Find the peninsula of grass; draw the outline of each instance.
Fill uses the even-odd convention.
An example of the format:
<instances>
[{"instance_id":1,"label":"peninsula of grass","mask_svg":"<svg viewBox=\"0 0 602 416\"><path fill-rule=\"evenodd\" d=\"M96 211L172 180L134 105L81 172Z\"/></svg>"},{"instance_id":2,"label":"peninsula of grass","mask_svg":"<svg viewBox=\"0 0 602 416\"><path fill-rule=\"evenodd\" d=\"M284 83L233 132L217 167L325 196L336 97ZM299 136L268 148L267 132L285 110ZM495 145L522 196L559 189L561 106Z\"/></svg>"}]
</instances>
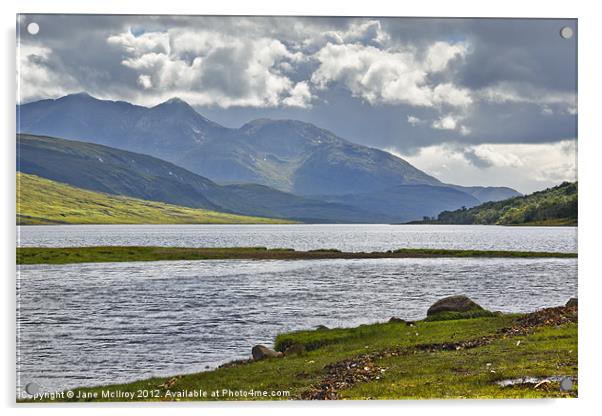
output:
<instances>
[{"instance_id":1,"label":"peninsula of grass","mask_svg":"<svg viewBox=\"0 0 602 416\"><path fill-rule=\"evenodd\" d=\"M263 400L318 399L409 399L450 398L522 398L577 397L577 309L561 307L528 314L495 314L467 319L407 322L400 320L364 325L353 328L324 328L286 333L276 337L274 347L283 352L288 344L304 345L304 351L279 358L259 360L239 360L209 371L147 379L124 384L79 388L54 398L42 397L32 401L86 402L109 401ZM569 377L573 384L568 390L560 390L559 379ZM515 384L503 385L509 380L519 380Z\"/></svg>"},{"instance_id":2,"label":"peninsula of grass","mask_svg":"<svg viewBox=\"0 0 602 416\"><path fill-rule=\"evenodd\" d=\"M325 249L306 251L298 251L291 249L268 249L264 247L200 248L163 247L141 246L97 246L95 247L72 247L58 248L36 247L23 247L17 248L17 264L57 264L80 263L181 260L219 260L223 259L256 260L308 260L331 259L373 259L396 258L443 258L447 257L508 258L576 258L578 253L513 251L461 250L431 249L401 249L382 252L344 252L333 249Z\"/></svg>"}]
</instances>

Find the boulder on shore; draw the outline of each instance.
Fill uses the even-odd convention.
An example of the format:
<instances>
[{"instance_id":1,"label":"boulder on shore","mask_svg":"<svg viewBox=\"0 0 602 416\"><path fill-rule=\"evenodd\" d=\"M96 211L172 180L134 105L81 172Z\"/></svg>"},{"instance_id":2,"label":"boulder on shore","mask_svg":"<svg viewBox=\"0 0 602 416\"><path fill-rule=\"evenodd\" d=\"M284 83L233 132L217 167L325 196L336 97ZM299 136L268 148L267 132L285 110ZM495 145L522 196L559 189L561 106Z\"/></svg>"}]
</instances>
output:
<instances>
[{"instance_id":1,"label":"boulder on shore","mask_svg":"<svg viewBox=\"0 0 602 416\"><path fill-rule=\"evenodd\" d=\"M570 298L568 302L567 302L565 306L568 307L578 307L578 298Z\"/></svg>"},{"instance_id":2,"label":"boulder on shore","mask_svg":"<svg viewBox=\"0 0 602 416\"><path fill-rule=\"evenodd\" d=\"M275 351L263 345L255 345L252 349L252 353L253 359L257 361L260 360L270 358L278 358L283 356L283 353Z\"/></svg>"},{"instance_id":3,"label":"boulder on shore","mask_svg":"<svg viewBox=\"0 0 602 416\"><path fill-rule=\"evenodd\" d=\"M462 295L457 295L440 299L436 302L429 308L427 312L427 316L431 316L438 313L445 312L465 312L477 310L484 310L481 306L476 303L466 296Z\"/></svg>"}]
</instances>

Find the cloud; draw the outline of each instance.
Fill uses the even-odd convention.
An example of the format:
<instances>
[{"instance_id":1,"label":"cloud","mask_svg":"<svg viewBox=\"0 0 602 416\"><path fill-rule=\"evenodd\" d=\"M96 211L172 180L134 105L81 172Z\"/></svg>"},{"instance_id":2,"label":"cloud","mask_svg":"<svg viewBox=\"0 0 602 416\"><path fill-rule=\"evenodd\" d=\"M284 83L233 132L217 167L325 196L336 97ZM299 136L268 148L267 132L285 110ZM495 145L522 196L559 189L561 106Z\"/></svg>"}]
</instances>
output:
<instances>
[{"instance_id":1,"label":"cloud","mask_svg":"<svg viewBox=\"0 0 602 416\"><path fill-rule=\"evenodd\" d=\"M465 48L440 42L432 47L437 50L451 50L434 58L435 53L431 48L423 60L414 49L381 49L370 45L352 44L335 44L329 43L312 56L320 64L310 79L319 89L325 89L332 83L338 83L348 88L355 97L359 97L372 104L408 104L414 106L432 107L444 105L462 107L473 103L468 90L459 88L449 82L433 85L428 76L443 70L449 61L462 54Z\"/></svg>"},{"instance_id":2,"label":"cloud","mask_svg":"<svg viewBox=\"0 0 602 416\"><path fill-rule=\"evenodd\" d=\"M148 89L152 88L152 81L150 75L140 75L138 78L138 82L144 89Z\"/></svg>"},{"instance_id":3,"label":"cloud","mask_svg":"<svg viewBox=\"0 0 602 416\"><path fill-rule=\"evenodd\" d=\"M146 33L136 36L130 31L125 32L114 35L108 37L107 42L110 44L120 46L126 53L134 55L142 55L150 53L166 54L170 54L170 38L168 32L152 32Z\"/></svg>"},{"instance_id":4,"label":"cloud","mask_svg":"<svg viewBox=\"0 0 602 416\"><path fill-rule=\"evenodd\" d=\"M453 116L449 115L442 117L437 120L433 121L432 126L433 128L443 130L455 130L457 126L457 121L455 120Z\"/></svg>"},{"instance_id":5,"label":"cloud","mask_svg":"<svg viewBox=\"0 0 602 416\"><path fill-rule=\"evenodd\" d=\"M456 145L443 144L424 147L414 154L401 154L392 149L388 150L407 160L415 166L449 182L467 186L487 184L493 186L511 186L524 193L529 193L559 184L564 181L577 181L576 140L565 140L554 143L528 144L484 144L464 147Z\"/></svg>"},{"instance_id":6,"label":"cloud","mask_svg":"<svg viewBox=\"0 0 602 416\"><path fill-rule=\"evenodd\" d=\"M452 60L457 57L461 58L467 54L467 45L464 43L460 43L450 44L446 42L438 41L429 47L426 56L426 64L428 69L432 72L439 72L444 70Z\"/></svg>"},{"instance_id":7,"label":"cloud","mask_svg":"<svg viewBox=\"0 0 602 416\"><path fill-rule=\"evenodd\" d=\"M313 97L307 82L295 82L284 73L291 71L294 65L304 59L304 55L289 50L281 41L265 37L252 39L241 36L235 37L217 32L174 29L163 32L151 32L136 36L129 31L107 37L107 43L121 49L123 56L121 64L136 73L141 90L136 100L153 104L176 95L194 105L217 106L224 108L235 106L268 107L282 105L296 107L309 107ZM152 89L153 95L147 93Z\"/></svg>"},{"instance_id":8,"label":"cloud","mask_svg":"<svg viewBox=\"0 0 602 416\"><path fill-rule=\"evenodd\" d=\"M408 123L412 125L413 126L415 126L423 122L420 118L410 115L408 115L407 118Z\"/></svg>"},{"instance_id":9,"label":"cloud","mask_svg":"<svg viewBox=\"0 0 602 416\"><path fill-rule=\"evenodd\" d=\"M21 48L19 78L21 101L49 98L84 90L97 97L151 106L176 95L194 105L197 110L209 118L234 128L258 117L293 118L314 123L356 143L409 153L444 144L456 148L455 158L477 171L461 150L484 144L550 143L577 136L576 39L566 41L557 36L559 26L572 26L577 34L576 21L569 19L461 19L297 17L74 15L21 15L18 22ZM456 129L438 129L431 126L450 115L456 123ZM33 20L40 24L40 34L28 37L25 25ZM338 47L342 62L332 61ZM493 166L484 170L488 172L505 168ZM481 152L474 151L474 157L486 158ZM316 58L321 52L324 63Z\"/></svg>"},{"instance_id":10,"label":"cloud","mask_svg":"<svg viewBox=\"0 0 602 416\"><path fill-rule=\"evenodd\" d=\"M524 82L498 82L491 86L479 90L475 93L481 100L498 104L504 103L527 104L532 104L540 106L543 114L549 115L552 110L551 106L556 106L571 114L576 114L576 107L577 99L576 92L567 92L557 91L553 89L543 89Z\"/></svg>"},{"instance_id":11,"label":"cloud","mask_svg":"<svg viewBox=\"0 0 602 416\"><path fill-rule=\"evenodd\" d=\"M291 90L290 95L283 100L283 104L286 106L297 107L305 107L309 106L312 98L312 96L309 85L306 81L302 81L297 83L293 89Z\"/></svg>"},{"instance_id":12,"label":"cloud","mask_svg":"<svg viewBox=\"0 0 602 416\"><path fill-rule=\"evenodd\" d=\"M50 48L44 46L21 44L18 49L17 73L17 103L26 102L30 100L59 97L69 93L78 91L79 87L79 83L67 73L63 72L58 62L53 61L53 54Z\"/></svg>"},{"instance_id":13,"label":"cloud","mask_svg":"<svg viewBox=\"0 0 602 416\"><path fill-rule=\"evenodd\" d=\"M466 115L462 114L448 114L439 117L431 122L431 128L438 130L456 131L462 136L467 136L471 134L472 130L465 125L461 124L466 117Z\"/></svg>"}]
</instances>

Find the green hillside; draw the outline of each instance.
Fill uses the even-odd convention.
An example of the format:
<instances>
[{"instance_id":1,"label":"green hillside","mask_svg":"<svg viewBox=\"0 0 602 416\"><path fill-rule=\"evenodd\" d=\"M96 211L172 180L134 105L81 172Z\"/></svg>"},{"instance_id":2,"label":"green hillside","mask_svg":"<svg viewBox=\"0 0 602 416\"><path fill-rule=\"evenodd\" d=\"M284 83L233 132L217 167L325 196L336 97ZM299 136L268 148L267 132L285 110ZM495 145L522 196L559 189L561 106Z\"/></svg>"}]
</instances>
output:
<instances>
[{"instance_id":1,"label":"green hillside","mask_svg":"<svg viewBox=\"0 0 602 416\"><path fill-rule=\"evenodd\" d=\"M190 208L158 202L105 194L81 189L33 175L17 172L17 224L25 225L34 224L182 224L205 223L222 224L235 223L242 224L287 223L288 221L267 218L236 215L201 209Z\"/></svg>"},{"instance_id":2,"label":"green hillside","mask_svg":"<svg viewBox=\"0 0 602 416\"><path fill-rule=\"evenodd\" d=\"M451 224L487 224L510 225L577 225L578 189L577 182L572 183L566 182L561 185L528 195L495 202L489 202L471 208L452 211L444 211L439 214L436 223Z\"/></svg>"}]
</instances>

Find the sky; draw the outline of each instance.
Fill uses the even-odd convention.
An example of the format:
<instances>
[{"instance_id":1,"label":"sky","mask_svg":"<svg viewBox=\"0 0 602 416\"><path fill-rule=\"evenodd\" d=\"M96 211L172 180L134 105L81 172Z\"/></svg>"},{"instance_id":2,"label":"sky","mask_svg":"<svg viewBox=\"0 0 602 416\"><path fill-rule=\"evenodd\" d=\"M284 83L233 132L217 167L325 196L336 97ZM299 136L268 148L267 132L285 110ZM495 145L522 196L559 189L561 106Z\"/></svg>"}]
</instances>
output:
<instances>
[{"instance_id":1,"label":"sky","mask_svg":"<svg viewBox=\"0 0 602 416\"><path fill-rule=\"evenodd\" d=\"M204 116L229 127L237 127L255 118L291 118L314 123L348 140L394 153L443 181L463 185L510 186L525 194L577 178L577 25L575 20L394 18L179 16L20 15L17 20L18 48L18 102L29 102L84 91L100 99L121 100L151 107L176 96L186 101ZM572 27L574 36L568 40L560 36L561 27ZM40 27L37 34L28 33L27 26L34 21Z\"/></svg>"}]
</instances>

